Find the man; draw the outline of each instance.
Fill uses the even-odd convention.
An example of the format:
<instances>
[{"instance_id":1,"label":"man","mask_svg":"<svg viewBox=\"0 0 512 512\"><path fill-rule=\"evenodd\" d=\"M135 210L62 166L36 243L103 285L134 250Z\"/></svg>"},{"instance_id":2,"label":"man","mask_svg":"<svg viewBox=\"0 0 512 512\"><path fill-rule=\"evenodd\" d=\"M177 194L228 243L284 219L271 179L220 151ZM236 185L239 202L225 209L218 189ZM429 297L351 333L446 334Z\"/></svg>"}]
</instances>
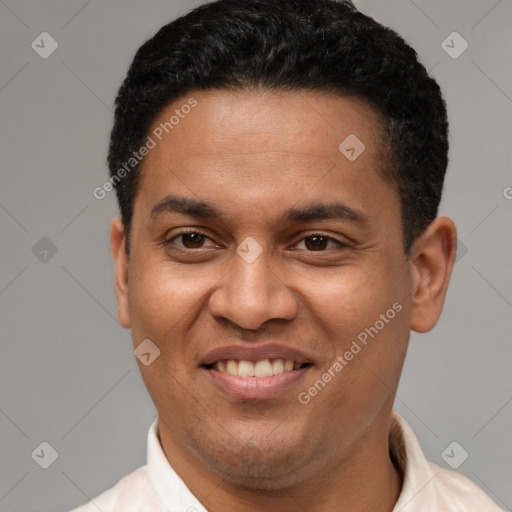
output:
<instances>
[{"instance_id":1,"label":"man","mask_svg":"<svg viewBox=\"0 0 512 512\"><path fill-rule=\"evenodd\" d=\"M427 462L409 425L391 410L411 331L431 331L441 313L456 253L456 229L450 218L436 217L448 158L446 107L437 84L417 61L416 54L397 34L357 11L351 3L328 0L222 0L204 5L163 28L139 49L118 95L108 160L122 215L110 226L120 324L131 329L140 371L159 415L148 435L148 462L78 511L298 511L318 512L497 511L496 505L470 479Z\"/></svg>"}]
</instances>

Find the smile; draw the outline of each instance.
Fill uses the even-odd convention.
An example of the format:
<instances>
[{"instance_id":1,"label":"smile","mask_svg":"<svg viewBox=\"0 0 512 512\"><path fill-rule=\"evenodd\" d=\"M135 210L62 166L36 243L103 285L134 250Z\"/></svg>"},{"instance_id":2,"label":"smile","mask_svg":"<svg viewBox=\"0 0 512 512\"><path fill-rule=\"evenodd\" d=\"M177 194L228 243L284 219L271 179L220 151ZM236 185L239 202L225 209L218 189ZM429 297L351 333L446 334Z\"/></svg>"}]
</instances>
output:
<instances>
[{"instance_id":1,"label":"smile","mask_svg":"<svg viewBox=\"0 0 512 512\"><path fill-rule=\"evenodd\" d=\"M308 365L307 363L301 363L288 359L270 359L266 358L258 361L238 360L233 359L221 360L207 366L221 373L246 378L262 378L275 376L294 371Z\"/></svg>"}]
</instances>

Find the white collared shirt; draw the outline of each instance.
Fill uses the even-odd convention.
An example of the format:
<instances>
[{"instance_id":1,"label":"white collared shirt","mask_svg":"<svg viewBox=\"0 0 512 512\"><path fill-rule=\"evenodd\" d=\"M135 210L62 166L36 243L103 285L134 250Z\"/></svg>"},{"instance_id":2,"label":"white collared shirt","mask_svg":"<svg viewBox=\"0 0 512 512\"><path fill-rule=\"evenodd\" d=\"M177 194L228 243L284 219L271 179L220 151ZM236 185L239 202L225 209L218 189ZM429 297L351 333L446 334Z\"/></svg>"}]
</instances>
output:
<instances>
[{"instance_id":1,"label":"white collared shirt","mask_svg":"<svg viewBox=\"0 0 512 512\"><path fill-rule=\"evenodd\" d=\"M401 416L393 411L390 433L390 452L394 460L402 470L404 477L402 491L392 512L503 512L478 486L465 476L454 471L442 468L426 459L411 428ZM73 512L208 512L173 469L166 457L158 438L157 429L157 419L149 428L147 448L147 464L139 468L121 479L111 488Z\"/></svg>"}]
</instances>

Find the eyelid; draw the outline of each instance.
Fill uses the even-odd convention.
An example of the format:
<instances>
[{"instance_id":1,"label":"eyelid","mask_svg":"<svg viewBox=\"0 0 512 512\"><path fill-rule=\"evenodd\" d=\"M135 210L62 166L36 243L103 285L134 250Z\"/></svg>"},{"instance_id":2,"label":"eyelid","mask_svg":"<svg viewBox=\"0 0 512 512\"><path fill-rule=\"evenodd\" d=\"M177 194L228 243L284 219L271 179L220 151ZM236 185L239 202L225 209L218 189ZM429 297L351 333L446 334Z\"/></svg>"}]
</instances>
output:
<instances>
[{"instance_id":1,"label":"eyelid","mask_svg":"<svg viewBox=\"0 0 512 512\"><path fill-rule=\"evenodd\" d=\"M325 238L329 241L331 241L338 245L341 248L350 246L350 244L334 237L326 233L319 231L312 231L310 232L306 232L305 234L301 234L301 238L295 242L294 246L295 245L300 242L307 238L317 236ZM308 252L314 252L313 250ZM324 251L318 251L321 252L326 252Z\"/></svg>"},{"instance_id":2,"label":"eyelid","mask_svg":"<svg viewBox=\"0 0 512 512\"><path fill-rule=\"evenodd\" d=\"M180 237L181 235L191 233L198 234L215 243L214 240L203 231L197 228L184 228L170 237L166 235L163 240L162 243L163 246L166 246L172 243L173 240ZM192 249L184 248L190 250Z\"/></svg>"},{"instance_id":3,"label":"eyelid","mask_svg":"<svg viewBox=\"0 0 512 512\"><path fill-rule=\"evenodd\" d=\"M301 238L296 241L293 245L297 245L298 243L302 242L307 238L317 236L325 238L329 241L334 242L340 248L349 247L349 244L334 237L320 231L312 231L301 234ZM184 228L170 237L167 237L163 240L162 245L166 246L172 243L173 240L179 237L184 234L191 233L198 234L215 243L215 241L204 232L197 228ZM203 249L202 247L197 249L191 249L185 248L186 250L191 251ZM308 252L314 252L313 250ZM326 252L324 251L318 251L321 252Z\"/></svg>"}]
</instances>

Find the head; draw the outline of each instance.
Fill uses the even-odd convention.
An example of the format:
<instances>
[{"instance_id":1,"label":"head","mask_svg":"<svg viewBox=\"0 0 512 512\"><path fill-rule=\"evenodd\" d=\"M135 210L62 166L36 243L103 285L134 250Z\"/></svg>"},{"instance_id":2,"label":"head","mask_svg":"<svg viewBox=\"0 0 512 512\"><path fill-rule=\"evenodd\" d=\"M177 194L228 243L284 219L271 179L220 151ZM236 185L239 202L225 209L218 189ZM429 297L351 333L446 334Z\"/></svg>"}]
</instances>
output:
<instances>
[{"instance_id":1,"label":"head","mask_svg":"<svg viewBox=\"0 0 512 512\"><path fill-rule=\"evenodd\" d=\"M362 440L368 448L382 446L411 330L430 331L441 312L455 255L455 228L449 219L437 216L448 158L446 108L438 86L418 61L416 53L396 33L357 11L351 3L328 0L220 0L200 7L164 27L138 50L117 98L108 161L121 212L111 231L120 322L131 330L135 347L148 338L161 352L150 365L138 364L159 415L159 426L169 446L233 482L250 487L270 488L280 481L297 482L330 466L351 463ZM240 375L236 383L225 379L227 360L255 362L262 375L282 360L294 361L296 369L277 376L280 384L257 385L242 373L254 369L245 363L235 367Z\"/></svg>"}]
</instances>

